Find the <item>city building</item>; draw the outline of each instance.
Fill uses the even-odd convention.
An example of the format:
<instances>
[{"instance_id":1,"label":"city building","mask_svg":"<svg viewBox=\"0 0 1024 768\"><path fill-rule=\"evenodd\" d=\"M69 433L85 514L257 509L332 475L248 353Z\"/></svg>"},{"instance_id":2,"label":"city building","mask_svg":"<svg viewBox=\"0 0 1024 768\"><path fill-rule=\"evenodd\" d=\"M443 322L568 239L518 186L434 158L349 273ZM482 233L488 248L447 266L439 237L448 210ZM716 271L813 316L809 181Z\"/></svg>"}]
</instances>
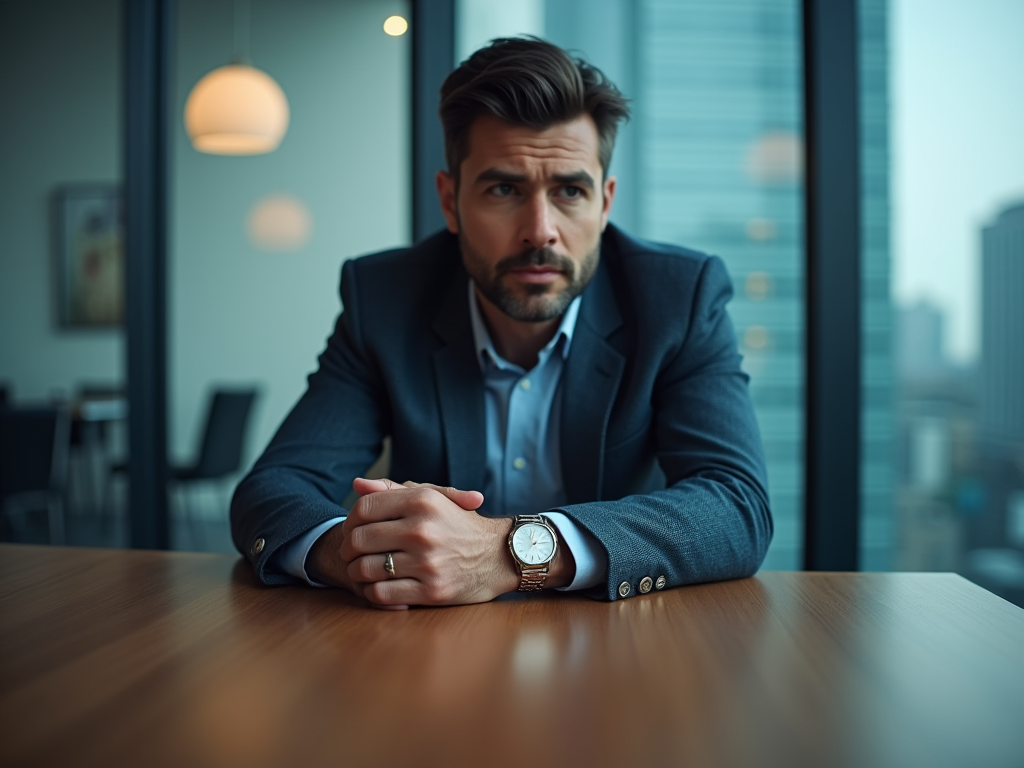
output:
<instances>
[{"instance_id":1,"label":"city building","mask_svg":"<svg viewBox=\"0 0 1024 768\"><path fill-rule=\"evenodd\" d=\"M982 301L982 345L980 387L980 423L981 439L994 447L1024 452L1024 202L1001 211L992 224L983 229L981 281Z\"/></svg>"}]
</instances>

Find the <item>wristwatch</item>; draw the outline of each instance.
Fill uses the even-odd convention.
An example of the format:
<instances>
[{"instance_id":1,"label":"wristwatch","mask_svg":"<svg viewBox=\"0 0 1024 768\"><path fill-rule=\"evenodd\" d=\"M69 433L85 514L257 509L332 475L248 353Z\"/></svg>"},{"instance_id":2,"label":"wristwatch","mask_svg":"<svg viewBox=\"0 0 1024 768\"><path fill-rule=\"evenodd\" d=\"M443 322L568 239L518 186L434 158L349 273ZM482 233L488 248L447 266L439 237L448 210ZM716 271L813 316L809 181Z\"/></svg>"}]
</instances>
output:
<instances>
[{"instance_id":1,"label":"wristwatch","mask_svg":"<svg viewBox=\"0 0 1024 768\"><path fill-rule=\"evenodd\" d=\"M550 565L557 551L558 541L554 527L547 519L540 515L515 515L513 525L508 537L508 545L513 558L520 571L519 591L527 592L543 590Z\"/></svg>"}]
</instances>

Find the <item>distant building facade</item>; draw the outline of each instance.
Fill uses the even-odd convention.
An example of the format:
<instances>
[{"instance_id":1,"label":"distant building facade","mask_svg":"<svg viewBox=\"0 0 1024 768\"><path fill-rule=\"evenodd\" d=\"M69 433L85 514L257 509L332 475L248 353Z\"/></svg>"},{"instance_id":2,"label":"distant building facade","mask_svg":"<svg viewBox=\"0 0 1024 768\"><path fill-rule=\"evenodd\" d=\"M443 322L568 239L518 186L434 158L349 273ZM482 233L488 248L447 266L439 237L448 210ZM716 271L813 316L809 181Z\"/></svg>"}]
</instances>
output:
<instances>
[{"instance_id":1,"label":"distant building facade","mask_svg":"<svg viewBox=\"0 0 1024 768\"><path fill-rule=\"evenodd\" d=\"M979 383L980 439L991 447L1024 452L1024 202L1003 210L982 233L981 304L982 350Z\"/></svg>"},{"instance_id":2,"label":"distant building facade","mask_svg":"<svg viewBox=\"0 0 1024 768\"><path fill-rule=\"evenodd\" d=\"M925 300L921 300L908 307L902 307L897 310L897 356L900 378L904 381L917 381L936 378L948 374L950 367L945 355L945 315L939 307Z\"/></svg>"}]
</instances>

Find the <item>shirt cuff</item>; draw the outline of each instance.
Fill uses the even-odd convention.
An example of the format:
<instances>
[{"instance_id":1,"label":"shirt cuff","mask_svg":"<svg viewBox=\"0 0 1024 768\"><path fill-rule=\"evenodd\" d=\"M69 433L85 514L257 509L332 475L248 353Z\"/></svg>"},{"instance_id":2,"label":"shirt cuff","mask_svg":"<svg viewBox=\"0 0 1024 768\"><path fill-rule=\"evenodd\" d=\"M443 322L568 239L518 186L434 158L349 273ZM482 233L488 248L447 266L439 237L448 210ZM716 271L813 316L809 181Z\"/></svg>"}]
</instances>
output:
<instances>
[{"instance_id":1,"label":"shirt cuff","mask_svg":"<svg viewBox=\"0 0 1024 768\"><path fill-rule=\"evenodd\" d=\"M326 587L327 585L316 582L310 579L305 569L306 558L314 543L329 530L346 519L345 515L329 519L285 545L272 556L272 563L276 568L305 581L310 585L316 587Z\"/></svg>"},{"instance_id":2,"label":"shirt cuff","mask_svg":"<svg viewBox=\"0 0 1024 768\"><path fill-rule=\"evenodd\" d=\"M584 589L598 585L604 580L608 565L607 556L602 545L592 534L580 527L564 514L556 512L546 512L545 515L557 529L562 542L573 556L576 568L573 582L565 587L559 587L557 591L572 591Z\"/></svg>"}]
</instances>

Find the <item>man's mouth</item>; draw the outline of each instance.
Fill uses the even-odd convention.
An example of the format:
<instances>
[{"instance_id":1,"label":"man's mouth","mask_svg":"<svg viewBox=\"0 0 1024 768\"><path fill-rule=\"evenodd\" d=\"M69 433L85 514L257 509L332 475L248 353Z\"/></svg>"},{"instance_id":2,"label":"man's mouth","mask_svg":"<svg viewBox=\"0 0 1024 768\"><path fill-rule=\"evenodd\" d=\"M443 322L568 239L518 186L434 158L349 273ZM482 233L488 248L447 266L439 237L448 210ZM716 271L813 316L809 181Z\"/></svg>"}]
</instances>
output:
<instances>
[{"instance_id":1,"label":"man's mouth","mask_svg":"<svg viewBox=\"0 0 1024 768\"><path fill-rule=\"evenodd\" d=\"M508 273L514 275L519 281L530 283L544 283L552 281L557 277L562 274L562 271L552 266L525 266L508 270Z\"/></svg>"}]
</instances>

